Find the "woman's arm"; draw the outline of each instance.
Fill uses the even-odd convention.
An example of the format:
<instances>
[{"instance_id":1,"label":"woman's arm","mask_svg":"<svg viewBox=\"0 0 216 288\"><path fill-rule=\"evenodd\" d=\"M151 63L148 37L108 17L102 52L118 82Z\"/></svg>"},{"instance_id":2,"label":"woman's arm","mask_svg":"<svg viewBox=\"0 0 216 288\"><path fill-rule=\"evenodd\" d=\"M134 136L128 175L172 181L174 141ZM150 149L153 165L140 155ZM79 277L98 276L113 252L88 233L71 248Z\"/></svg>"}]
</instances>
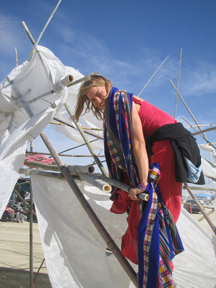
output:
<instances>
[{"instance_id":1,"label":"woman's arm","mask_svg":"<svg viewBox=\"0 0 216 288\"><path fill-rule=\"evenodd\" d=\"M141 184L146 185L148 184L148 180L149 164L146 148L146 146L143 131L141 121L134 103L133 102L132 115L132 119L133 139L133 152L137 166L139 174ZM136 195L142 193L140 192L144 191L138 188L134 188L130 189L129 197L133 200L139 200Z\"/></svg>"}]
</instances>

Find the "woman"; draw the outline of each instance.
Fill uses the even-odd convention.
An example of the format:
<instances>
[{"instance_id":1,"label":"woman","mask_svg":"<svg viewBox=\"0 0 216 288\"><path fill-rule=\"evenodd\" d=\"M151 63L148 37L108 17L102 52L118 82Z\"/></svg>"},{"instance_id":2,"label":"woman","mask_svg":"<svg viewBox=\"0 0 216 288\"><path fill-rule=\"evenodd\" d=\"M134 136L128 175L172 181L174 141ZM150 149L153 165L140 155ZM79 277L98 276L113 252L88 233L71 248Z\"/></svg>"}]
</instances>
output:
<instances>
[{"instance_id":1,"label":"woman","mask_svg":"<svg viewBox=\"0 0 216 288\"><path fill-rule=\"evenodd\" d=\"M138 281L140 287L173 287L172 273L173 267L172 260L175 255L184 250L175 223L178 219L181 208L181 201L182 183L187 182L202 184L203 178L201 171L201 159L198 147L190 132L169 115L146 101L125 91L112 87L111 81L100 75L88 76L81 86L75 111L75 119L78 120L84 109L86 103L85 113L92 110L97 119L104 119L104 147L107 164L111 177L131 186L129 194L116 188L112 193L111 199L115 201L110 210L115 213L122 213L129 211L127 230L122 238L121 250L123 255L139 266ZM148 169L153 167L154 169L159 167L160 174L153 185L149 178L155 174ZM151 195L148 202L139 201L138 195L146 190ZM189 173L191 166L194 173Z\"/></svg>"},{"instance_id":2,"label":"woman","mask_svg":"<svg viewBox=\"0 0 216 288\"><path fill-rule=\"evenodd\" d=\"M132 97L132 120L133 146L133 153L137 167L139 176L139 187L135 187L130 189L129 197L133 200L138 201L137 195L143 192L148 182L149 165L157 161L159 165L161 174L159 182L163 202L170 211L176 223L179 216L181 207L181 199L182 183L176 182L175 178L174 159L174 153L169 140L165 140L154 143L152 147L153 155L148 159L146 148L145 139L149 137L161 126L172 123L176 123L176 120L161 110L150 104L146 101L134 95ZM84 103L86 103L86 112L91 109L96 117L99 119L103 119L103 115L106 108L106 104L112 87L111 81L104 77L99 75L91 75L81 86L78 96L78 100L75 113L76 120L78 120L84 108Z\"/></svg>"}]
</instances>

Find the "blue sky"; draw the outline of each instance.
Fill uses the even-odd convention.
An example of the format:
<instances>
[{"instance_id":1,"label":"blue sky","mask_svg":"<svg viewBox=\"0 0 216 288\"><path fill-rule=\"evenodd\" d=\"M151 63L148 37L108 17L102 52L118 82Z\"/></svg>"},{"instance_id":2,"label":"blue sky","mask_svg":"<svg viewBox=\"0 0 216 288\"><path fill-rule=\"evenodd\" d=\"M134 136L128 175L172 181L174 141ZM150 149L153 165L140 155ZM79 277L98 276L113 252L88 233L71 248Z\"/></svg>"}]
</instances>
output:
<instances>
[{"instance_id":1,"label":"blue sky","mask_svg":"<svg viewBox=\"0 0 216 288\"><path fill-rule=\"evenodd\" d=\"M216 1L194 0L190 1L164 0L142 0L109 1L95 0L87 1L82 0L76 1L63 0L41 39L39 44L49 48L65 65L73 67L85 75L96 71L112 80L113 85L138 95L149 79L164 60L169 57L141 94L142 98L164 110L174 117L176 92L170 83L170 79L177 86L180 51L182 49L179 91L195 117L200 124L216 124L216 52ZM19 65L26 60L31 50L32 46L20 21L24 21L36 41L45 24L59 0L12 0L0 2L0 82L15 66L15 47L17 48ZM194 122L180 99L178 99L177 114L177 119L187 126L181 116L194 125ZM216 131L205 134L211 142L216 142ZM196 137L199 144L205 143L200 137ZM47 131L51 136L52 132Z\"/></svg>"}]
</instances>

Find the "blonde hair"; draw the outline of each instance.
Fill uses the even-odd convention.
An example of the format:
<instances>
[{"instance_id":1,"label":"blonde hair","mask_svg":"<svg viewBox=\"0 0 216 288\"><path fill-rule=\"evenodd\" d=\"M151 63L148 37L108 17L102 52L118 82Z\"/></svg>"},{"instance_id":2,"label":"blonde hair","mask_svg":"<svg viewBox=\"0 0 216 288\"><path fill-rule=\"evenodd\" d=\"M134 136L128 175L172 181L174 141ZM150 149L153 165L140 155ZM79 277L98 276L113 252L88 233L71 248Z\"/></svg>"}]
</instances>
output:
<instances>
[{"instance_id":1,"label":"blonde hair","mask_svg":"<svg viewBox=\"0 0 216 288\"><path fill-rule=\"evenodd\" d=\"M90 111L91 110L98 120L104 119L103 118L103 111L99 108L93 105L92 103L87 96L87 93L90 88L94 86L95 87L106 87L107 95L108 98L110 91L112 87L112 83L110 80L103 76L99 75L89 75L83 83L81 84L77 98L77 103L75 109L75 116L74 114L75 121L78 121L84 109L84 105L86 104L86 108L83 114L83 115Z\"/></svg>"}]
</instances>

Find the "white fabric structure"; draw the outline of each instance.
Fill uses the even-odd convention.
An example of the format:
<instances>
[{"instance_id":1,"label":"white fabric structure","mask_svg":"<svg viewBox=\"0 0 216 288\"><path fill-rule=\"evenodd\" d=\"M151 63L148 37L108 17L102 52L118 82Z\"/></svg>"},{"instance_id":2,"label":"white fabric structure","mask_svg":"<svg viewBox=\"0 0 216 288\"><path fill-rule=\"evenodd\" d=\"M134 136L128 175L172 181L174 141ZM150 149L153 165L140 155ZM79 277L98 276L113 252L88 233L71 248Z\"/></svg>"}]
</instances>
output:
<instances>
[{"instance_id":1,"label":"white fabric structure","mask_svg":"<svg viewBox=\"0 0 216 288\"><path fill-rule=\"evenodd\" d=\"M47 267L51 283L53 288L62 287L88 287L121 288L133 287L133 285L128 277L119 264L114 255L106 256L105 250L106 245L75 196L65 180L59 180L35 175L31 177L39 224L39 228ZM177 224L185 250L184 252L174 258L174 279L179 288L202 288L206 287L211 288L215 288L216 278L216 238L209 232L183 208ZM127 214L119 215L114 214L109 211L111 204L108 195L104 194L95 187L87 186L83 182L78 184L93 209L116 243L120 244L121 237L125 232L127 224L126 218ZM136 264L134 268L137 269Z\"/></svg>"},{"instance_id":2,"label":"white fabric structure","mask_svg":"<svg viewBox=\"0 0 216 288\"><path fill-rule=\"evenodd\" d=\"M67 88L62 84L61 80L67 76L67 72L64 65L61 62L49 49L41 46L36 46L31 61L17 67L4 79L0 85L0 136L1 140L0 153L0 166L4 172L0 174L0 217L2 216L13 189L19 177L19 168L22 168L25 157L25 151L27 142L31 141L39 135L48 124L55 114L61 107L66 100L67 96Z\"/></svg>"}]
</instances>

